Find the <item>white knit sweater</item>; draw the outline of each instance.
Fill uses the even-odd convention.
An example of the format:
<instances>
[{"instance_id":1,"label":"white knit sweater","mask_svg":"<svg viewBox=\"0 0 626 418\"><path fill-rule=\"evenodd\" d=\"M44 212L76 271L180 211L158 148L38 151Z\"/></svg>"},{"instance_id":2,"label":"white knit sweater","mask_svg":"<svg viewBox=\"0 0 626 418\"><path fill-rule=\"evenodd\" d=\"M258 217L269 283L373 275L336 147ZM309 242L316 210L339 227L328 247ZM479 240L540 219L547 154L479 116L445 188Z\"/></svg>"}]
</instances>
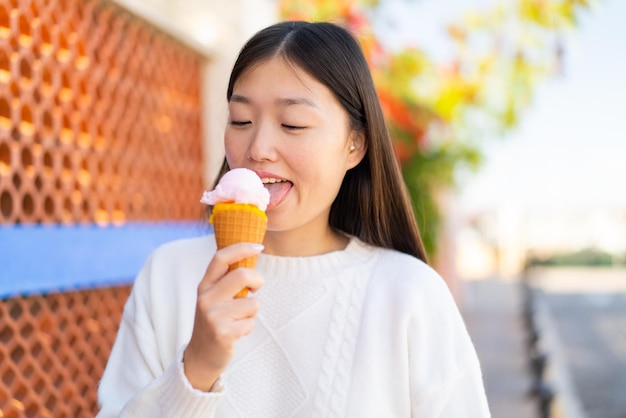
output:
<instances>
[{"instance_id":1,"label":"white knit sweater","mask_svg":"<svg viewBox=\"0 0 626 418\"><path fill-rule=\"evenodd\" d=\"M489 416L480 369L476 354L458 310L443 280L429 267L417 259L394 251L371 247L353 237L345 250L318 256L296 258L260 255L257 267L265 279L265 286L256 294L261 306L253 332L238 342L233 360L222 377L225 390L221 393L204 393L192 388L183 374L182 353L192 331L197 286L215 249L213 236L169 243L156 250L138 276L126 306L115 344L99 387L100 417L241 417L245 418L324 417L360 418L419 417L481 418Z\"/></svg>"}]
</instances>

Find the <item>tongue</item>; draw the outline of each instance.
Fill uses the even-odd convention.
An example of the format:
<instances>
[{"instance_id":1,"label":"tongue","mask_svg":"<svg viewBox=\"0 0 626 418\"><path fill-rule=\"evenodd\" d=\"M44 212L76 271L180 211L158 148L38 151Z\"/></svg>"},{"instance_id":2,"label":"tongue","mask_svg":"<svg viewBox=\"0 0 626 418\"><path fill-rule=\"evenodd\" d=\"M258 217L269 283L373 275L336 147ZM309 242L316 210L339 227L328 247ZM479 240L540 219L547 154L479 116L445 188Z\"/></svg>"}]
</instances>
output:
<instances>
[{"instance_id":1,"label":"tongue","mask_svg":"<svg viewBox=\"0 0 626 418\"><path fill-rule=\"evenodd\" d=\"M267 210L272 208L281 203L292 186L292 183L287 181L276 183L269 183L265 184L266 189L270 192L270 201L268 205Z\"/></svg>"}]
</instances>

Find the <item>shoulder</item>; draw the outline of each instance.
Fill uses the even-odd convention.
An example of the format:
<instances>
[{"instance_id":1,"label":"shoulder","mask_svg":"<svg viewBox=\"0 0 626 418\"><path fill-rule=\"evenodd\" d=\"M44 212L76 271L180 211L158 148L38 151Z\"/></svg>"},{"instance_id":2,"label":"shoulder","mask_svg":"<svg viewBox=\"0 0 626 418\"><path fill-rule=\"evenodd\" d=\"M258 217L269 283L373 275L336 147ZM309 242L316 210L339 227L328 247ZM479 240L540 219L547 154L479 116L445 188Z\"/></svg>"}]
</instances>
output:
<instances>
[{"instance_id":1,"label":"shoulder","mask_svg":"<svg viewBox=\"0 0 626 418\"><path fill-rule=\"evenodd\" d=\"M205 254L215 252L215 242L212 235L207 235L198 237L181 239L169 242L161 245L154 250L151 256L152 259L165 260L176 260L192 258L201 255L207 255Z\"/></svg>"},{"instance_id":2,"label":"shoulder","mask_svg":"<svg viewBox=\"0 0 626 418\"><path fill-rule=\"evenodd\" d=\"M177 240L162 245L155 249L147 259L134 281L132 291L124 309L124 316L133 330L142 329L142 335L147 334L159 347L160 354L170 359L174 357L176 351L189 337L192 325L198 284L202 279L214 252L215 245L213 235Z\"/></svg>"},{"instance_id":3,"label":"shoulder","mask_svg":"<svg viewBox=\"0 0 626 418\"><path fill-rule=\"evenodd\" d=\"M384 318L387 326L407 333L407 338L411 338L415 341L432 341L431 347L456 346L460 351L471 347L467 343L467 333L459 309L445 280L431 267L417 258L391 250L376 250L379 256L372 274L365 307L378 317ZM437 348L432 354L436 356Z\"/></svg>"},{"instance_id":4,"label":"shoulder","mask_svg":"<svg viewBox=\"0 0 626 418\"><path fill-rule=\"evenodd\" d=\"M147 259L134 281L132 294L137 305L154 306L170 306L173 299L182 299L195 295L197 285L202 278L214 252L215 244L212 234L202 237L182 239L166 243L156 248Z\"/></svg>"},{"instance_id":5,"label":"shoulder","mask_svg":"<svg viewBox=\"0 0 626 418\"><path fill-rule=\"evenodd\" d=\"M185 281L190 280L194 282L201 278L216 248L212 234L199 237L176 240L163 244L155 249L147 259L135 282L135 286L148 285L146 286L162 285L166 283L183 285Z\"/></svg>"},{"instance_id":6,"label":"shoulder","mask_svg":"<svg viewBox=\"0 0 626 418\"><path fill-rule=\"evenodd\" d=\"M434 317L440 318L458 315L458 309L447 284L438 272L424 262L414 257L395 250L370 247L371 255L367 269L369 276L369 282L367 294L366 310L372 309L382 315L393 315L393 320L400 326L407 321L414 322L428 321Z\"/></svg>"},{"instance_id":7,"label":"shoulder","mask_svg":"<svg viewBox=\"0 0 626 418\"><path fill-rule=\"evenodd\" d=\"M387 288L395 293L409 297L424 297L439 296L446 297L449 292L448 288L444 280L437 271L423 261L413 256L392 249L376 248L372 248L372 259L375 264L375 269L372 279L373 285Z\"/></svg>"},{"instance_id":8,"label":"shoulder","mask_svg":"<svg viewBox=\"0 0 626 418\"><path fill-rule=\"evenodd\" d=\"M431 276L438 275L430 266L423 261L411 255L392 249L373 247L371 247L378 260L378 265L390 271L388 272L394 275L409 274L427 275Z\"/></svg>"}]
</instances>

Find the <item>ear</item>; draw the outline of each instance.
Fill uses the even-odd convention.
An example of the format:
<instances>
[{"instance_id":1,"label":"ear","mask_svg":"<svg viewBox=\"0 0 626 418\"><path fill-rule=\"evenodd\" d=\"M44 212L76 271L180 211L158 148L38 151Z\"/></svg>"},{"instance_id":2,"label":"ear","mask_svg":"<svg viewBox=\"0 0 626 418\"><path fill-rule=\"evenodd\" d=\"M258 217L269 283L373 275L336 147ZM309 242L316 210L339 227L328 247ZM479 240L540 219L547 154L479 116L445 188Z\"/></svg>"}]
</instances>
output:
<instances>
[{"instance_id":1,"label":"ear","mask_svg":"<svg viewBox=\"0 0 626 418\"><path fill-rule=\"evenodd\" d=\"M366 153L367 149L367 143L364 132L353 132L350 139L349 143L348 152L349 152L347 161L348 165L347 169L350 169L354 167L359 164L364 157Z\"/></svg>"}]
</instances>

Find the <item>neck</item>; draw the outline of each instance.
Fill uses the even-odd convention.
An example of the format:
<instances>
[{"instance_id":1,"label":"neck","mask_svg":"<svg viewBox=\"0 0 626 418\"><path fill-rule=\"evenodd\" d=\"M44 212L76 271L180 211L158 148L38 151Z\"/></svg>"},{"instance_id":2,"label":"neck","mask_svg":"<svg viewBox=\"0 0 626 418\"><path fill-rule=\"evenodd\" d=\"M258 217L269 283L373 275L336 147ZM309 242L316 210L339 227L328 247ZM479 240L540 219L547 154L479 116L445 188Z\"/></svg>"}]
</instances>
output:
<instances>
[{"instance_id":1,"label":"neck","mask_svg":"<svg viewBox=\"0 0 626 418\"><path fill-rule=\"evenodd\" d=\"M311 256L324 254L345 249L349 241L348 237L334 230L329 226L325 229L317 232L309 231L267 231L265 236L264 243L265 246L264 253L274 255L294 257L295 256Z\"/></svg>"}]
</instances>

